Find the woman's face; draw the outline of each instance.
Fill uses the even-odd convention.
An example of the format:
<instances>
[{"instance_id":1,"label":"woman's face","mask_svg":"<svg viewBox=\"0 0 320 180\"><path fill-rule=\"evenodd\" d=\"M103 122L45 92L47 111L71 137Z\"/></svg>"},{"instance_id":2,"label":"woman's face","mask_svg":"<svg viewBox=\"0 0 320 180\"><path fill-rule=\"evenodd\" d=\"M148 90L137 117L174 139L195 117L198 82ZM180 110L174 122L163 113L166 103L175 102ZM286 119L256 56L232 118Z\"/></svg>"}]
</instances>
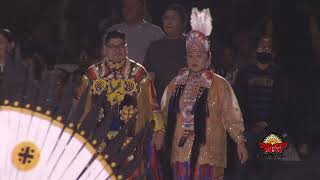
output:
<instances>
[{"instance_id":1,"label":"woman's face","mask_svg":"<svg viewBox=\"0 0 320 180\"><path fill-rule=\"evenodd\" d=\"M172 10L168 10L164 13L163 18L163 28L168 37L179 37L182 35L183 31L183 23L181 18L176 11Z\"/></svg>"},{"instance_id":2,"label":"woman's face","mask_svg":"<svg viewBox=\"0 0 320 180\"><path fill-rule=\"evenodd\" d=\"M209 53L205 51L188 51L187 54L187 64L189 69L193 72L199 72L205 70L209 65Z\"/></svg>"}]
</instances>

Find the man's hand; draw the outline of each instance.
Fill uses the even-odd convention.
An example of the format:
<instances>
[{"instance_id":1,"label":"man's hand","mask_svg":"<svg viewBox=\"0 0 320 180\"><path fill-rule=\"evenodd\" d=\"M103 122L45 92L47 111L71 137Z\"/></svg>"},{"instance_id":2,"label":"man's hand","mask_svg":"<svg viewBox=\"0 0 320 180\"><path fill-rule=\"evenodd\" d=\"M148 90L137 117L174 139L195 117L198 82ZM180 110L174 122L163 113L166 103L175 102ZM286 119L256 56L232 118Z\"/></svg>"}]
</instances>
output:
<instances>
[{"instance_id":1,"label":"man's hand","mask_svg":"<svg viewBox=\"0 0 320 180\"><path fill-rule=\"evenodd\" d=\"M241 143L237 144L237 151L238 157L241 162L241 164L244 164L248 159L248 153L244 143Z\"/></svg>"},{"instance_id":2,"label":"man's hand","mask_svg":"<svg viewBox=\"0 0 320 180\"><path fill-rule=\"evenodd\" d=\"M154 146L155 144L156 150L161 150L163 146L164 142L164 137L165 133L163 131L159 131L155 133L153 137L153 141L152 139Z\"/></svg>"}]
</instances>

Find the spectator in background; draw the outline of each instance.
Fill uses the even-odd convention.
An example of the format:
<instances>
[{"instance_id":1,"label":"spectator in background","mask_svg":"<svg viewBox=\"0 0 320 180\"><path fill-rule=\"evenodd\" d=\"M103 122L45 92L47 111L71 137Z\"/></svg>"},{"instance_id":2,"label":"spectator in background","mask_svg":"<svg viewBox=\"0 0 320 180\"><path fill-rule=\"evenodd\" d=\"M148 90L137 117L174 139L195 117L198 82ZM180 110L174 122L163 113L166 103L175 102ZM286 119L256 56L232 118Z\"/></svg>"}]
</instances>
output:
<instances>
[{"instance_id":1,"label":"spectator in background","mask_svg":"<svg viewBox=\"0 0 320 180\"><path fill-rule=\"evenodd\" d=\"M229 47L226 47L222 49L222 50L219 61L216 67L215 68L215 73L216 73L225 78L231 85L232 86L234 86L239 70L239 68L235 61L233 48ZM229 135L227 138L227 158L228 156L227 162L228 166L225 170L225 179L229 179L234 173L234 168L235 164L238 164L237 157L237 147L236 143L234 143L230 137Z\"/></svg>"},{"instance_id":2,"label":"spectator in background","mask_svg":"<svg viewBox=\"0 0 320 180\"><path fill-rule=\"evenodd\" d=\"M86 69L79 67L81 68L79 68L72 72L72 76L73 92L73 96L74 96L71 109L69 113L68 117L71 118L71 116L75 111L78 105L78 104L80 97L80 89L82 81L82 78L85 74Z\"/></svg>"},{"instance_id":3,"label":"spectator in background","mask_svg":"<svg viewBox=\"0 0 320 180\"><path fill-rule=\"evenodd\" d=\"M295 137L296 143L298 147L298 151L300 156L304 157L308 157L315 149L313 148L319 148L320 143L319 139L320 135L318 128L320 124L319 119L317 114L320 110L320 84L318 80L317 80L320 76L320 57L315 54L311 66L308 67L308 69L304 69L304 73L308 73L309 80L306 82L308 87L308 95L304 95L308 97L307 103L303 109L305 116L298 123L293 126L291 130Z\"/></svg>"},{"instance_id":4,"label":"spectator in background","mask_svg":"<svg viewBox=\"0 0 320 180\"><path fill-rule=\"evenodd\" d=\"M73 72L72 77L72 82L74 85L74 98L78 100L79 100L80 94L79 96L80 92L80 88L82 80L83 75L85 75L85 69L80 67L80 68L77 69Z\"/></svg>"},{"instance_id":5,"label":"spectator in background","mask_svg":"<svg viewBox=\"0 0 320 180\"><path fill-rule=\"evenodd\" d=\"M235 46L233 47L237 47L235 55L235 61L240 67L242 66L246 66L249 64L255 64L256 62L256 60L254 54L253 44L251 40L248 32L239 32L234 39L235 39L235 43L234 41Z\"/></svg>"},{"instance_id":6,"label":"spectator in background","mask_svg":"<svg viewBox=\"0 0 320 180\"><path fill-rule=\"evenodd\" d=\"M13 50L15 46L14 38L10 30L6 29L0 29L0 73L2 74L4 70L4 66L8 58L13 55Z\"/></svg>"},{"instance_id":7,"label":"spectator in background","mask_svg":"<svg viewBox=\"0 0 320 180\"><path fill-rule=\"evenodd\" d=\"M5 87L2 87L2 82L3 84L5 74L9 72L5 70L5 67L9 66L14 64L16 52L15 48L16 44L15 43L15 39L12 32L10 30L3 28L1 29L0 30L0 98L4 91Z\"/></svg>"},{"instance_id":8,"label":"spectator in background","mask_svg":"<svg viewBox=\"0 0 320 180\"><path fill-rule=\"evenodd\" d=\"M263 36L258 45L256 53L257 59L257 63L240 69L236 82L235 87L238 99L244 116L246 129L247 146L249 153L249 165L251 165L258 162L262 167L262 171L258 179L272 179L271 174L272 170L271 161L262 159L256 159L259 151L258 143L271 131L280 134L283 130L283 124L286 120L287 94L287 82L280 70L281 69L273 63L271 39ZM244 165L245 171L237 172L241 176L234 179L248 179L248 169Z\"/></svg>"},{"instance_id":9,"label":"spectator in background","mask_svg":"<svg viewBox=\"0 0 320 180\"><path fill-rule=\"evenodd\" d=\"M99 29L99 33L105 33L105 30L113 26L122 22L123 22L123 18L121 12L121 1L116 0L112 0L112 5L110 14L111 12L110 16L104 18L100 20L98 27Z\"/></svg>"},{"instance_id":10,"label":"spectator in background","mask_svg":"<svg viewBox=\"0 0 320 180\"><path fill-rule=\"evenodd\" d=\"M239 68L236 63L234 57L234 52L231 47L227 47L222 50L221 60L220 64L216 68L216 73L220 75L226 79L231 85L234 85L237 75L239 71Z\"/></svg>"},{"instance_id":11,"label":"spectator in background","mask_svg":"<svg viewBox=\"0 0 320 180\"><path fill-rule=\"evenodd\" d=\"M314 58L313 64L310 71L310 76L309 76L311 80L307 82L310 84L309 90L311 97L308 101L309 102L308 107L306 110L307 118L301 122L300 127L302 131L298 132L301 136L302 132L304 135L300 138L305 138L301 140L300 141L299 151L300 155L306 156L309 155L312 151L314 152L317 148L319 151L320 147L320 133L318 128L320 125L318 114L320 111L320 84L318 80L317 80L320 76L320 54L316 54ZM307 122L308 126L308 127L302 129L301 126L305 126Z\"/></svg>"},{"instance_id":12,"label":"spectator in background","mask_svg":"<svg viewBox=\"0 0 320 180\"><path fill-rule=\"evenodd\" d=\"M58 80L56 85L57 85L56 89L55 90L54 100L55 104L58 104L62 99L64 94L65 88L68 82L68 80L70 77L70 73L67 71L61 68L57 68L56 70L55 68L53 72L56 74Z\"/></svg>"},{"instance_id":13,"label":"spectator in background","mask_svg":"<svg viewBox=\"0 0 320 180\"><path fill-rule=\"evenodd\" d=\"M142 64L147 50L150 44L151 43L164 37L164 34L160 28L144 20L145 8L145 4L144 0L122 0L122 11L125 21L126 22L113 26L106 31L118 30L126 34L126 40L128 44L128 57L135 60L137 62Z\"/></svg>"},{"instance_id":14,"label":"spectator in background","mask_svg":"<svg viewBox=\"0 0 320 180\"><path fill-rule=\"evenodd\" d=\"M33 74L33 76L35 79L35 80L39 81L42 79L44 72L48 70L48 65L47 63L49 56L45 50L46 49L44 49L37 47L28 45L25 47L23 47L22 52L22 56L24 64L30 69Z\"/></svg>"},{"instance_id":15,"label":"spectator in background","mask_svg":"<svg viewBox=\"0 0 320 180\"><path fill-rule=\"evenodd\" d=\"M55 41L53 36L54 34L50 28L49 24L43 23L44 24L39 24L34 27L30 36L24 45L24 48L28 49L29 53L33 52L33 56L34 55L39 55L40 59L40 61L44 61L46 62L41 62L42 64L46 64L52 68L54 66L56 58L57 49L57 45ZM37 59L35 56L35 59Z\"/></svg>"},{"instance_id":16,"label":"spectator in background","mask_svg":"<svg viewBox=\"0 0 320 180\"><path fill-rule=\"evenodd\" d=\"M186 53L185 44L184 29L186 25L187 18L185 10L182 6L175 4L169 6L163 15L163 28L166 34L166 37L160 40L153 42L150 46L145 56L144 65L147 70L154 81L154 83L158 99L158 103L160 103L162 95L167 84L174 78L176 74L185 64L185 59Z\"/></svg>"},{"instance_id":17,"label":"spectator in background","mask_svg":"<svg viewBox=\"0 0 320 180\"><path fill-rule=\"evenodd\" d=\"M299 154L303 156L308 156L311 152L313 147L318 140L318 145L320 145L319 140L320 134L318 130L319 125L320 125L317 114L320 109L320 84L318 80L320 76L320 33L319 29L320 25L319 22L315 16L309 16L309 30L311 34L312 39L313 55L313 59L312 63L308 67L308 69L304 69L304 75L306 72L309 79L304 86L310 86L306 89L308 89L308 99L306 104L307 108L304 111L305 116L292 128L298 147ZM307 128L300 128L307 124Z\"/></svg>"}]
</instances>

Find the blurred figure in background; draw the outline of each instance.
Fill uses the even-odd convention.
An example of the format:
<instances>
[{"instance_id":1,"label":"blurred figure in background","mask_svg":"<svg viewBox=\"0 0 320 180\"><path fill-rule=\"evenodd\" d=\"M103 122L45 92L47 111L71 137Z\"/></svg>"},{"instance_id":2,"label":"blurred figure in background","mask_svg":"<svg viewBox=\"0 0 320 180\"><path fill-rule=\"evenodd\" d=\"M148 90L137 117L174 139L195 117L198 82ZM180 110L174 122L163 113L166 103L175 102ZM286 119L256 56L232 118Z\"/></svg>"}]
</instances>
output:
<instances>
[{"instance_id":1,"label":"blurred figure in background","mask_svg":"<svg viewBox=\"0 0 320 180\"><path fill-rule=\"evenodd\" d=\"M234 56L236 64L240 67L249 65L250 64L255 64L256 62L255 56L255 52L253 47L254 43L252 43L250 33L248 32L243 31L237 33L234 38L234 47L236 47L235 56Z\"/></svg>"},{"instance_id":2,"label":"blurred figure in background","mask_svg":"<svg viewBox=\"0 0 320 180\"><path fill-rule=\"evenodd\" d=\"M1 28L0 31L0 97L1 95L2 88L1 85L4 78L5 70L5 65L9 63L11 60L11 62L14 61L14 54L15 54L14 50L15 46L15 42L14 37L12 33L9 29ZM3 88L5 88L4 86Z\"/></svg>"},{"instance_id":3,"label":"blurred figure in background","mask_svg":"<svg viewBox=\"0 0 320 180\"><path fill-rule=\"evenodd\" d=\"M288 105L287 88L287 81L285 76L283 75L278 66L273 63L272 50L272 43L270 38L266 37L262 37L259 42L258 47L256 51L257 63L240 69L236 82L235 87L240 106L243 112L244 119L245 119L247 146L249 153L249 158L248 165L250 166L257 163L261 166L262 170L260 173L259 179L272 179L271 175L272 169L271 160L264 159L264 157L258 158L259 152L259 148L258 143L267 135L272 131L282 136L285 127L283 126L287 118L286 109ZM248 166L241 166L235 179L248 179L249 175L248 170Z\"/></svg>"},{"instance_id":4,"label":"blurred figure in background","mask_svg":"<svg viewBox=\"0 0 320 180\"><path fill-rule=\"evenodd\" d=\"M7 60L13 57L10 56L13 56L13 50L15 46L14 38L12 33L10 30L3 28L1 29L0 30L0 73L3 73L4 69L4 65L5 65Z\"/></svg>"},{"instance_id":5,"label":"blurred figure in background","mask_svg":"<svg viewBox=\"0 0 320 180\"><path fill-rule=\"evenodd\" d=\"M219 65L216 68L216 73L220 75L226 79L231 85L234 85L237 75L239 71L239 68L235 61L234 52L232 48L228 47L227 47L222 50L222 53Z\"/></svg>"},{"instance_id":6,"label":"blurred figure in background","mask_svg":"<svg viewBox=\"0 0 320 180\"><path fill-rule=\"evenodd\" d=\"M308 103L305 114L308 115L302 120L301 120L294 130L295 130L299 153L304 157L306 157L316 150L314 148L318 149L320 144L319 138L320 134L317 127L320 125L317 114L320 110L320 84L318 80L320 76L320 33L319 29L320 27L320 23L319 19L315 16L309 16L309 28L311 35L312 39L313 53L313 60L308 69L308 76L310 80L307 82L309 87L308 90L309 97L307 101ZM308 124L308 128L299 128Z\"/></svg>"},{"instance_id":7,"label":"blurred figure in background","mask_svg":"<svg viewBox=\"0 0 320 180\"><path fill-rule=\"evenodd\" d=\"M34 79L39 82L42 78L45 71L46 72L48 69L47 60L48 62L49 56L43 49L31 46L25 46L27 47L23 47L22 52L23 63L32 71Z\"/></svg>"},{"instance_id":8,"label":"blurred figure in background","mask_svg":"<svg viewBox=\"0 0 320 180\"><path fill-rule=\"evenodd\" d=\"M215 73L216 73L223 77L234 87L235 83L239 70L239 68L235 61L235 57L234 50L230 47L224 47L220 53L220 58L218 59L218 63L216 67L215 68ZM225 179L228 180L231 178L234 173L235 168L234 167L239 165L237 158L237 147L236 143L233 142L230 136L228 136L227 139L227 152L228 160L227 158L228 164L227 162L228 166L225 170Z\"/></svg>"},{"instance_id":9,"label":"blurred figure in background","mask_svg":"<svg viewBox=\"0 0 320 180\"><path fill-rule=\"evenodd\" d=\"M29 51L31 51L39 55L40 61L45 61L46 65L48 65L49 68L53 69L53 67L55 63L57 55L57 46L56 37L54 32L50 24L46 23L40 23L42 24L37 24L33 29L30 35L27 40L23 45Z\"/></svg>"},{"instance_id":10,"label":"blurred figure in background","mask_svg":"<svg viewBox=\"0 0 320 180\"><path fill-rule=\"evenodd\" d=\"M142 64L146 53L150 43L163 38L165 36L163 32L159 27L152 24L144 20L145 12L145 0L122 0L122 13L126 22L113 26L107 30L109 32L114 30L118 30L126 34L126 40L128 44L128 57L135 60L138 63Z\"/></svg>"},{"instance_id":11,"label":"blurred figure in background","mask_svg":"<svg viewBox=\"0 0 320 180\"><path fill-rule=\"evenodd\" d=\"M185 43L184 30L186 25L187 19L186 13L184 8L178 4L174 4L169 6L163 15L163 28L166 34L166 37L160 40L153 42L150 46L145 57L144 65L149 74L154 81L155 88L157 95L158 103L160 103L162 95L167 84L173 79L176 74L185 64L185 58L186 54Z\"/></svg>"}]
</instances>

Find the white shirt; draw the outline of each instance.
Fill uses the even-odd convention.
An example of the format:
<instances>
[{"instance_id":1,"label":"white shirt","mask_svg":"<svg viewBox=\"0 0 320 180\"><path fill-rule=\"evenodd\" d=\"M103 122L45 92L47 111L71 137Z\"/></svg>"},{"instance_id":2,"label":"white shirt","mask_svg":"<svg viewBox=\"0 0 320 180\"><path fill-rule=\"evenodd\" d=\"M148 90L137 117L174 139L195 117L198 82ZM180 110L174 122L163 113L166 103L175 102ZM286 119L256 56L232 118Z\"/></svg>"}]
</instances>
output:
<instances>
[{"instance_id":1,"label":"white shirt","mask_svg":"<svg viewBox=\"0 0 320 180\"><path fill-rule=\"evenodd\" d=\"M152 42L156 41L165 37L165 35L161 29L161 28L148 22L144 20L142 22L132 26L127 25L127 23L123 23L115 25L108 29L107 32L114 30L118 30L126 34L126 40L128 44L128 57L141 64L143 63L144 58L149 46Z\"/></svg>"}]
</instances>

